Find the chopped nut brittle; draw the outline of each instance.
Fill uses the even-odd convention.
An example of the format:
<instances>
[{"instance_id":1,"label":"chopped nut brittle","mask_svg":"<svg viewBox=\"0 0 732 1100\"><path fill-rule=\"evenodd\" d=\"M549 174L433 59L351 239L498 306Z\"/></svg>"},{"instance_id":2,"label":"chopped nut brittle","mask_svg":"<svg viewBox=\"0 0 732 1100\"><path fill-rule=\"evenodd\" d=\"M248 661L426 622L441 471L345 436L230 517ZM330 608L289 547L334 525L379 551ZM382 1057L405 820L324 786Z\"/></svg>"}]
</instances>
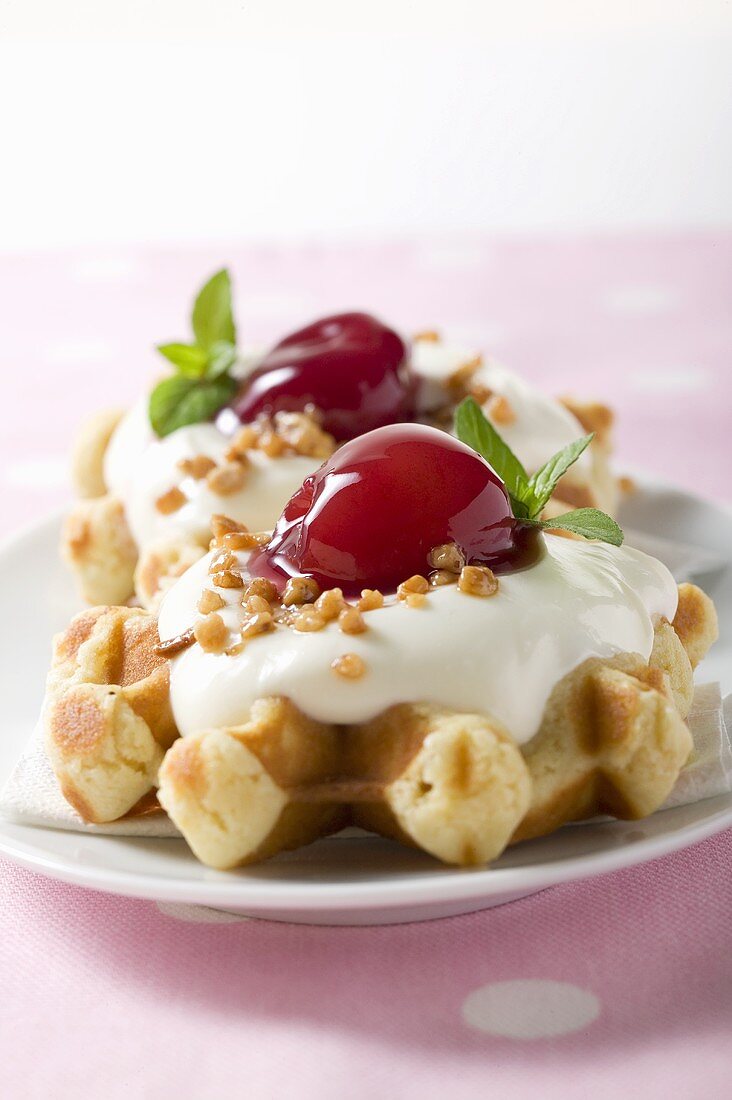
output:
<instances>
[{"instance_id":1,"label":"chopped nut brittle","mask_svg":"<svg viewBox=\"0 0 732 1100\"><path fill-rule=\"evenodd\" d=\"M491 419L500 425L506 425L514 423L516 419L516 415L514 410L508 399L504 395L496 394L490 400L487 412Z\"/></svg>"},{"instance_id":2,"label":"chopped nut brittle","mask_svg":"<svg viewBox=\"0 0 732 1100\"><path fill-rule=\"evenodd\" d=\"M406 600L408 595L416 593L426 593L429 589L429 584L426 578L420 575L414 575L399 585L397 589L397 595L400 600Z\"/></svg>"},{"instance_id":3,"label":"chopped nut brittle","mask_svg":"<svg viewBox=\"0 0 732 1100\"><path fill-rule=\"evenodd\" d=\"M460 572L465 563L465 559L461 549L453 542L438 545L431 550L428 556L429 562L435 570L441 570L456 574Z\"/></svg>"},{"instance_id":4,"label":"chopped nut brittle","mask_svg":"<svg viewBox=\"0 0 732 1100\"><path fill-rule=\"evenodd\" d=\"M360 598L357 603L358 609L363 612L382 608L384 604L384 598L382 594L379 590L363 589Z\"/></svg>"},{"instance_id":5,"label":"chopped nut brittle","mask_svg":"<svg viewBox=\"0 0 732 1100\"><path fill-rule=\"evenodd\" d=\"M358 634L366 631L367 626L359 609L355 607L347 607L342 611L338 617L338 624L341 631L347 634Z\"/></svg>"},{"instance_id":6,"label":"chopped nut brittle","mask_svg":"<svg viewBox=\"0 0 732 1100\"><path fill-rule=\"evenodd\" d=\"M243 524L238 522L232 518L223 514L214 514L211 518L211 527L212 535L215 540L221 540L226 534L233 533L245 533L249 529Z\"/></svg>"},{"instance_id":7,"label":"chopped nut brittle","mask_svg":"<svg viewBox=\"0 0 732 1100\"><path fill-rule=\"evenodd\" d=\"M209 574L212 574L223 569L236 569L238 566L238 560L230 551L221 549L218 553L214 554L209 564Z\"/></svg>"},{"instance_id":8,"label":"chopped nut brittle","mask_svg":"<svg viewBox=\"0 0 732 1100\"><path fill-rule=\"evenodd\" d=\"M499 584L498 580L490 568L483 566L472 566L468 565L462 569L458 582L458 586L461 592L472 596L485 597L494 595L498 590Z\"/></svg>"},{"instance_id":9,"label":"chopped nut brittle","mask_svg":"<svg viewBox=\"0 0 732 1100\"><path fill-rule=\"evenodd\" d=\"M262 613L266 613L271 614L272 609L270 603L265 599L258 595L254 594L247 597L244 605L249 612L253 614Z\"/></svg>"},{"instance_id":10,"label":"chopped nut brittle","mask_svg":"<svg viewBox=\"0 0 732 1100\"><path fill-rule=\"evenodd\" d=\"M458 367L446 380L445 386L449 391L459 394L467 394L469 385L473 376L482 365L483 359L481 355L476 355Z\"/></svg>"},{"instance_id":11,"label":"chopped nut brittle","mask_svg":"<svg viewBox=\"0 0 732 1100\"><path fill-rule=\"evenodd\" d=\"M172 638L160 641L154 646L154 650L159 656L170 657L178 653L187 648L194 643L195 639L193 628L188 628L187 630Z\"/></svg>"},{"instance_id":12,"label":"chopped nut brittle","mask_svg":"<svg viewBox=\"0 0 732 1100\"><path fill-rule=\"evenodd\" d=\"M442 569L436 569L431 572L428 579L431 587L438 587L456 583L458 579L457 573Z\"/></svg>"},{"instance_id":13,"label":"chopped nut brittle","mask_svg":"<svg viewBox=\"0 0 732 1100\"><path fill-rule=\"evenodd\" d=\"M229 635L229 631L220 615L216 612L212 612L196 622L193 628L195 639L206 652L221 653L226 647Z\"/></svg>"},{"instance_id":14,"label":"chopped nut brittle","mask_svg":"<svg viewBox=\"0 0 732 1100\"><path fill-rule=\"evenodd\" d=\"M220 594L209 589L204 589L198 602L198 609L200 613L205 615L218 610L225 606L225 602Z\"/></svg>"},{"instance_id":15,"label":"chopped nut brittle","mask_svg":"<svg viewBox=\"0 0 732 1100\"><path fill-rule=\"evenodd\" d=\"M424 605L426 601L426 595L423 593L408 593L404 601L409 608L418 608Z\"/></svg>"},{"instance_id":16,"label":"chopped nut brittle","mask_svg":"<svg viewBox=\"0 0 732 1100\"><path fill-rule=\"evenodd\" d=\"M320 589L317 583L313 578L302 576L296 576L288 579L281 602L286 606L296 605L314 602L320 594Z\"/></svg>"},{"instance_id":17,"label":"chopped nut brittle","mask_svg":"<svg viewBox=\"0 0 732 1100\"><path fill-rule=\"evenodd\" d=\"M222 545L226 548L234 551L245 550L253 550L269 541L270 533L231 532L224 535L221 540Z\"/></svg>"},{"instance_id":18,"label":"chopped nut brittle","mask_svg":"<svg viewBox=\"0 0 732 1100\"><path fill-rule=\"evenodd\" d=\"M245 585L242 576L239 572L231 569L223 569L216 572L212 575L212 582L216 587L223 588L241 588Z\"/></svg>"},{"instance_id":19,"label":"chopped nut brittle","mask_svg":"<svg viewBox=\"0 0 732 1100\"><path fill-rule=\"evenodd\" d=\"M187 502L187 498L180 488L174 486L158 497L155 501L155 508L162 514L166 515L171 514L177 511Z\"/></svg>"},{"instance_id":20,"label":"chopped nut brittle","mask_svg":"<svg viewBox=\"0 0 732 1100\"><path fill-rule=\"evenodd\" d=\"M241 633L243 638L249 638L269 631L273 629L275 625L273 617L270 611L259 611L246 618L241 628Z\"/></svg>"},{"instance_id":21,"label":"chopped nut brittle","mask_svg":"<svg viewBox=\"0 0 732 1100\"><path fill-rule=\"evenodd\" d=\"M247 480L247 469L241 462L229 462L216 467L207 474L206 481L209 488L218 495L230 495L241 490Z\"/></svg>"},{"instance_id":22,"label":"chopped nut brittle","mask_svg":"<svg viewBox=\"0 0 732 1100\"><path fill-rule=\"evenodd\" d=\"M362 658L356 654L351 653L347 653L335 659L334 659L330 666L333 672L342 677L348 679L359 679L366 673L366 665Z\"/></svg>"},{"instance_id":23,"label":"chopped nut brittle","mask_svg":"<svg viewBox=\"0 0 732 1100\"><path fill-rule=\"evenodd\" d=\"M324 592L317 598L314 604L315 611L327 622L337 618L346 606L341 588L335 587Z\"/></svg>"},{"instance_id":24,"label":"chopped nut brittle","mask_svg":"<svg viewBox=\"0 0 732 1100\"><path fill-rule=\"evenodd\" d=\"M298 454L306 457L327 458L332 454L336 447L336 443L334 437L322 429L311 415L304 413L288 412L280 412L275 415L275 429L278 436Z\"/></svg>"},{"instance_id":25,"label":"chopped nut brittle","mask_svg":"<svg viewBox=\"0 0 732 1100\"><path fill-rule=\"evenodd\" d=\"M303 632L312 632L322 630L326 625L326 620L312 608L308 607L297 614L292 621L296 630Z\"/></svg>"},{"instance_id":26,"label":"chopped nut brittle","mask_svg":"<svg viewBox=\"0 0 732 1100\"><path fill-rule=\"evenodd\" d=\"M441 342L441 334L436 330L423 330L414 334L412 338L415 342L421 341L424 342L437 343Z\"/></svg>"},{"instance_id":27,"label":"chopped nut brittle","mask_svg":"<svg viewBox=\"0 0 732 1100\"><path fill-rule=\"evenodd\" d=\"M249 580L247 584L242 598L246 600L253 596L258 596L270 603L275 602L278 598L277 590L273 582L265 578L255 577Z\"/></svg>"},{"instance_id":28,"label":"chopped nut brittle","mask_svg":"<svg viewBox=\"0 0 732 1100\"><path fill-rule=\"evenodd\" d=\"M178 461L177 465L184 475L189 476L197 480L203 479L209 472L215 468L216 464L211 458L203 454L199 454L189 458L183 458Z\"/></svg>"}]
</instances>

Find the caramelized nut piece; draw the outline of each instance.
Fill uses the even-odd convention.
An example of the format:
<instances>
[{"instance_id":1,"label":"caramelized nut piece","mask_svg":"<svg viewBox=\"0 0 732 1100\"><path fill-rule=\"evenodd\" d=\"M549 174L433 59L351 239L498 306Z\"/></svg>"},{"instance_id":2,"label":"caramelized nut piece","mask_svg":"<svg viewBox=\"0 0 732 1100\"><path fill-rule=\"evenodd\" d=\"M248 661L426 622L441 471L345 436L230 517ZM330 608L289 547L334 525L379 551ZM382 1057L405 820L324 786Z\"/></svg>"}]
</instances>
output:
<instances>
[{"instance_id":1,"label":"caramelized nut piece","mask_svg":"<svg viewBox=\"0 0 732 1100\"><path fill-rule=\"evenodd\" d=\"M293 624L296 630L303 632L311 632L318 631L324 628L326 624L325 620L312 608L303 609L294 619Z\"/></svg>"},{"instance_id":2,"label":"caramelized nut piece","mask_svg":"<svg viewBox=\"0 0 732 1100\"><path fill-rule=\"evenodd\" d=\"M349 679L359 679L366 673L366 665L362 658L356 654L351 653L347 653L335 659L334 659L330 666L333 672L342 677Z\"/></svg>"},{"instance_id":3,"label":"caramelized nut piece","mask_svg":"<svg viewBox=\"0 0 732 1100\"><path fill-rule=\"evenodd\" d=\"M423 330L414 334L412 338L415 342L420 341L433 343L437 343L441 342L441 334L436 330Z\"/></svg>"},{"instance_id":4,"label":"caramelized nut piece","mask_svg":"<svg viewBox=\"0 0 732 1100\"><path fill-rule=\"evenodd\" d=\"M178 510L186 503L187 499L185 495L179 488L174 486L156 499L155 504L156 509L162 514L166 515L174 513Z\"/></svg>"},{"instance_id":5,"label":"caramelized nut piece","mask_svg":"<svg viewBox=\"0 0 732 1100\"><path fill-rule=\"evenodd\" d=\"M337 618L346 606L342 591L341 589L336 587L325 591L318 597L314 604L315 611L327 622Z\"/></svg>"},{"instance_id":6,"label":"caramelized nut piece","mask_svg":"<svg viewBox=\"0 0 732 1100\"><path fill-rule=\"evenodd\" d=\"M188 628L186 631L172 638L160 641L152 648L157 655L168 658L182 651L190 646L195 640L193 628Z\"/></svg>"},{"instance_id":7,"label":"caramelized nut piece","mask_svg":"<svg viewBox=\"0 0 732 1100\"><path fill-rule=\"evenodd\" d=\"M221 653L225 649L228 639L229 631L220 615L216 612L212 612L196 622L193 629L195 639L206 652Z\"/></svg>"},{"instance_id":8,"label":"caramelized nut piece","mask_svg":"<svg viewBox=\"0 0 732 1100\"><path fill-rule=\"evenodd\" d=\"M259 535L247 532L230 532L222 536L221 543L224 548L234 551L247 550L252 550L258 547L261 543Z\"/></svg>"},{"instance_id":9,"label":"caramelized nut piece","mask_svg":"<svg viewBox=\"0 0 732 1100\"><path fill-rule=\"evenodd\" d=\"M229 450L226 455L227 459L234 461L239 461L247 457L246 452L256 447L258 438L258 433L256 429L253 425L245 425L237 433L232 440Z\"/></svg>"},{"instance_id":10,"label":"caramelized nut piece","mask_svg":"<svg viewBox=\"0 0 732 1100\"><path fill-rule=\"evenodd\" d=\"M273 429L265 429L260 436L258 444L260 450L270 458L280 458L286 449L286 443Z\"/></svg>"},{"instance_id":11,"label":"caramelized nut piece","mask_svg":"<svg viewBox=\"0 0 732 1100\"><path fill-rule=\"evenodd\" d=\"M246 610L252 614L266 613L271 615L271 607L269 602L261 596L255 594L246 598L245 604Z\"/></svg>"},{"instance_id":12,"label":"caramelized nut piece","mask_svg":"<svg viewBox=\"0 0 732 1100\"><path fill-rule=\"evenodd\" d=\"M332 454L336 447L336 442L333 436L323 430L312 417L304 413L294 413L280 412L275 415L275 429L279 437L299 455L310 457L327 458Z\"/></svg>"},{"instance_id":13,"label":"caramelized nut piece","mask_svg":"<svg viewBox=\"0 0 732 1100\"><path fill-rule=\"evenodd\" d=\"M358 609L363 612L377 609L383 607L384 603L384 598L382 594L379 590L363 589L357 604Z\"/></svg>"},{"instance_id":14,"label":"caramelized nut piece","mask_svg":"<svg viewBox=\"0 0 732 1100\"><path fill-rule=\"evenodd\" d=\"M312 578L301 576L289 578L284 591L282 601L285 606L291 606L314 602L320 594L320 589L316 581Z\"/></svg>"},{"instance_id":15,"label":"caramelized nut piece","mask_svg":"<svg viewBox=\"0 0 732 1100\"><path fill-rule=\"evenodd\" d=\"M270 603L275 602L278 598L277 590L273 582L265 578L255 577L250 580L247 585L242 599L246 600L253 596L258 596Z\"/></svg>"},{"instance_id":16,"label":"caramelized nut piece","mask_svg":"<svg viewBox=\"0 0 732 1100\"><path fill-rule=\"evenodd\" d=\"M239 491L243 488L247 478L247 470L241 462L228 462L223 465L217 467L209 472L206 478L207 484L211 491L219 495L229 495Z\"/></svg>"},{"instance_id":17,"label":"caramelized nut piece","mask_svg":"<svg viewBox=\"0 0 732 1100\"><path fill-rule=\"evenodd\" d=\"M338 623L340 630L344 633L352 635L362 633L368 628L359 609L355 607L346 607L340 614L338 618Z\"/></svg>"},{"instance_id":18,"label":"caramelized nut piece","mask_svg":"<svg viewBox=\"0 0 732 1100\"><path fill-rule=\"evenodd\" d=\"M192 477L196 480L200 480L206 477L209 472L215 468L216 464L212 459L202 453L189 458L183 458L178 461L177 465L184 475Z\"/></svg>"},{"instance_id":19,"label":"caramelized nut piece","mask_svg":"<svg viewBox=\"0 0 732 1100\"><path fill-rule=\"evenodd\" d=\"M270 611L258 611L246 619L241 629L242 638L248 638L272 630L275 625L274 620Z\"/></svg>"},{"instance_id":20,"label":"caramelized nut piece","mask_svg":"<svg viewBox=\"0 0 732 1100\"><path fill-rule=\"evenodd\" d=\"M488 414L498 425L508 425L514 423L516 419L516 415L514 410L508 399L504 396L496 393L491 399L488 406Z\"/></svg>"},{"instance_id":21,"label":"caramelized nut piece","mask_svg":"<svg viewBox=\"0 0 732 1100\"><path fill-rule=\"evenodd\" d=\"M240 573L230 569L223 569L212 574L212 582L216 587L223 588L242 588L244 584L243 579Z\"/></svg>"},{"instance_id":22,"label":"caramelized nut piece","mask_svg":"<svg viewBox=\"0 0 732 1100\"><path fill-rule=\"evenodd\" d=\"M426 601L426 595L423 593L410 593L406 596L405 601L406 605L411 608L418 608L424 605Z\"/></svg>"},{"instance_id":23,"label":"caramelized nut piece","mask_svg":"<svg viewBox=\"0 0 732 1100\"><path fill-rule=\"evenodd\" d=\"M469 389L469 396L473 397L474 400L481 405L485 405L489 401L493 394L493 392L488 386L478 383L473 383Z\"/></svg>"},{"instance_id":24,"label":"caramelized nut piece","mask_svg":"<svg viewBox=\"0 0 732 1100\"><path fill-rule=\"evenodd\" d=\"M456 583L458 579L457 574L443 569L438 569L431 572L428 579L431 587L438 587Z\"/></svg>"},{"instance_id":25,"label":"caramelized nut piece","mask_svg":"<svg viewBox=\"0 0 732 1100\"><path fill-rule=\"evenodd\" d=\"M465 563L465 559L461 549L453 542L437 545L429 553L428 558L430 565L436 570L445 570L455 574L459 574Z\"/></svg>"},{"instance_id":26,"label":"caramelized nut piece","mask_svg":"<svg viewBox=\"0 0 732 1100\"><path fill-rule=\"evenodd\" d=\"M206 615L218 610L225 606L225 602L221 595L209 589L204 589L198 602L198 609L201 614Z\"/></svg>"},{"instance_id":27,"label":"caramelized nut piece","mask_svg":"<svg viewBox=\"0 0 732 1100\"><path fill-rule=\"evenodd\" d=\"M426 593L429 589L429 584L426 578L420 575L414 575L398 585L397 593L399 600L405 600L409 594L417 593Z\"/></svg>"},{"instance_id":28,"label":"caramelized nut piece","mask_svg":"<svg viewBox=\"0 0 732 1100\"><path fill-rule=\"evenodd\" d=\"M222 539L226 534L247 532L248 528L232 518L222 514L214 514L211 518L211 529L213 538L218 541Z\"/></svg>"},{"instance_id":29,"label":"caramelized nut piece","mask_svg":"<svg viewBox=\"0 0 732 1100\"><path fill-rule=\"evenodd\" d=\"M490 568L483 566L466 566L462 569L458 582L458 586L461 592L474 596L485 597L494 595L498 590L499 585L498 580Z\"/></svg>"},{"instance_id":30,"label":"caramelized nut piece","mask_svg":"<svg viewBox=\"0 0 732 1100\"><path fill-rule=\"evenodd\" d=\"M208 574L213 574L224 569L229 570L238 568L238 562L235 556L231 552L222 549L218 553L213 555L209 564Z\"/></svg>"}]
</instances>

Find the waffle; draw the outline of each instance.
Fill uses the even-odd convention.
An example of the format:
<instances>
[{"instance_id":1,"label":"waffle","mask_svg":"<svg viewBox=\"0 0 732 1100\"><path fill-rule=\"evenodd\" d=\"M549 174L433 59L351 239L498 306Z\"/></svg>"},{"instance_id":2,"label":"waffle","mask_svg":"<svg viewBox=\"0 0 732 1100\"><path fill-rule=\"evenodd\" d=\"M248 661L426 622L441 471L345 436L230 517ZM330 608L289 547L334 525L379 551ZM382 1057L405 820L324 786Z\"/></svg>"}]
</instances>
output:
<instances>
[{"instance_id":1,"label":"waffle","mask_svg":"<svg viewBox=\"0 0 732 1100\"><path fill-rule=\"evenodd\" d=\"M485 715L461 714L423 703L395 706L371 722L344 728L308 719L287 699L258 699L245 723L178 740L168 701L167 668L154 649L157 639L155 618L142 611L102 608L81 614L56 641L54 663L48 682L46 717L49 755L67 798L87 821L109 821L123 815L159 782L159 799L196 854L206 865L226 869L265 858L282 850L301 846L350 822L416 846L446 862L462 865L482 864L496 858L508 844L549 833L566 822L604 813L631 820L654 812L668 796L693 747L685 719L692 693L692 669L717 635L713 603L692 585L681 585L675 623L660 622L649 662L631 654L584 662L555 686L536 736L521 747L499 723Z\"/></svg>"},{"instance_id":2,"label":"waffle","mask_svg":"<svg viewBox=\"0 0 732 1100\"><path fill-rule=\"evenodd\" d=\"M401 704L363 725L337 727L311 721L283 699L258 700L246 725L208 731L174 743L161 767L159 799L198 857L210 865L225 870L307 842L348 822L420 848L445 862L461 865L485 864L496 858L508 844L550 833L564 823L606 813L622 819L638 819L655 811L667 798L692 750L692 739L684 720L692 692L692 667L687 651L670 623L660 624L649 663L632 654L585 662L557 684L547 704L540 729L528 745L518 746L500 724L485 715L461 714L425 704ZM693 632L696 642L714 637L715 616L710 602L699 600L692 586L680 603L682 618L693 601L698 614Z\"/></svg>"},{"instance_id":3,"label":"waffle","mask_svg":"<svg viewBox=\"0 0 732 1100\"><path fill-rule=\"evenodd\" d=\"M55 638L52 664L47 680L44 713L46 749L65 798L86 821L98 823L113 821L126 814L153 788L164 753L178 735L171 709L168 662L154 651L158 640L156 619L140 609L99 606L75 617L66 631Z\"/></svg>"}]
</instances>

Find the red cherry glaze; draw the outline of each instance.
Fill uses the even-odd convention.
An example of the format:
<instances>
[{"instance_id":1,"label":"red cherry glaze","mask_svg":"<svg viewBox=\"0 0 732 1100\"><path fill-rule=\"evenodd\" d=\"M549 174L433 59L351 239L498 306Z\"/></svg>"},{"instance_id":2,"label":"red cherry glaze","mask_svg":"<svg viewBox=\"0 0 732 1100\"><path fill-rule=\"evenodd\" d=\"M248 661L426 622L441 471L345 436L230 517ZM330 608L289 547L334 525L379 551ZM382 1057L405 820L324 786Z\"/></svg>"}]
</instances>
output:
<instances>
[{"instance_id":1,"label":"red cherry glaze","mask_svg":"<svg viewBox=\"0 0 732 1100\"><path fill-rule=\"evenodd\" d=\"M407 349L398 335L369 314L354 312L326 317L288 336L271 350L260 365L245 381L232 407L241 423L252 422L258 415L284 411L301 411L310 403L322 412L322 426L340 441L384 425L414 419L414 384L407 362Z\"/></svg>"},{"instance_id":2,"label":"red cherry glaze","mask_svg":"<svg viewBox=\"0 0 732 1100\"><path fill-rule=\"evenodd\" d=\"M248 562L252 574L272 579L280 591L290 575L313 576L323 589L339 585L347 596L357 596L366 587L392 593L410 575L429 573L429 550L448 541L458 544L468 563L487 565L497 573L525 567L538 557L540 542L537 530L514 519L505 487L489 465L470 448L437 429L415 424L383 427L349 442L312 474L287 504L268 545L254 552Z\"/></svg>"}]
</instances>

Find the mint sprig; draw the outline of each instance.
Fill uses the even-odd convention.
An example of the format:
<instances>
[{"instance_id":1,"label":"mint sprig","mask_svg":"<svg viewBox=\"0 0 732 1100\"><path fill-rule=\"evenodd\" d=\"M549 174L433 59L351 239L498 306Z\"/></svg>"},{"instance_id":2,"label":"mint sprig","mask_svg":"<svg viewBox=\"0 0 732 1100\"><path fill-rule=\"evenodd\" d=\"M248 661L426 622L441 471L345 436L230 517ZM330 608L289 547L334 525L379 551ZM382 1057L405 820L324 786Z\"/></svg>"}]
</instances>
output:
<instances>
[{"instance_id":1,"label":"mint sprig","mask_svg":"<svg viewBox=\"0 0 732 1100\"><path fill-rule=\"evenodd\" d=\"M158 345L157 350L176 368L176 374L160 382L151 393L149 404L149 418L156 435L163 437L183 426L207 420L234 396L238 384L230 372L236 362L236 328L232 312L231 281L228 271L223 269L212 276L198 293L193 306L191 322L194 338L192 343L176 342Z\"/></svg>"},{"instance_id":2,"label":"mint sprig","mask_svg":"<svg viewBox=\"0 0 732 1100\"><path fill-rule=\"evenodd\" d=\"M496 430L474 398L468 397L458 406L455 416L455 430L459 439L479 453L491 466L505 484L515 517L545 529L560 529L570 531L585 538L599 540L619 547L623 541L623 532L616 522L602 511L592 508L577 509L551 520L541 520L540 515L564 475L590 444L595 435L589 434L567 445L531 476L527 474L522 464Z\"/></svg>"}]
</instances>

